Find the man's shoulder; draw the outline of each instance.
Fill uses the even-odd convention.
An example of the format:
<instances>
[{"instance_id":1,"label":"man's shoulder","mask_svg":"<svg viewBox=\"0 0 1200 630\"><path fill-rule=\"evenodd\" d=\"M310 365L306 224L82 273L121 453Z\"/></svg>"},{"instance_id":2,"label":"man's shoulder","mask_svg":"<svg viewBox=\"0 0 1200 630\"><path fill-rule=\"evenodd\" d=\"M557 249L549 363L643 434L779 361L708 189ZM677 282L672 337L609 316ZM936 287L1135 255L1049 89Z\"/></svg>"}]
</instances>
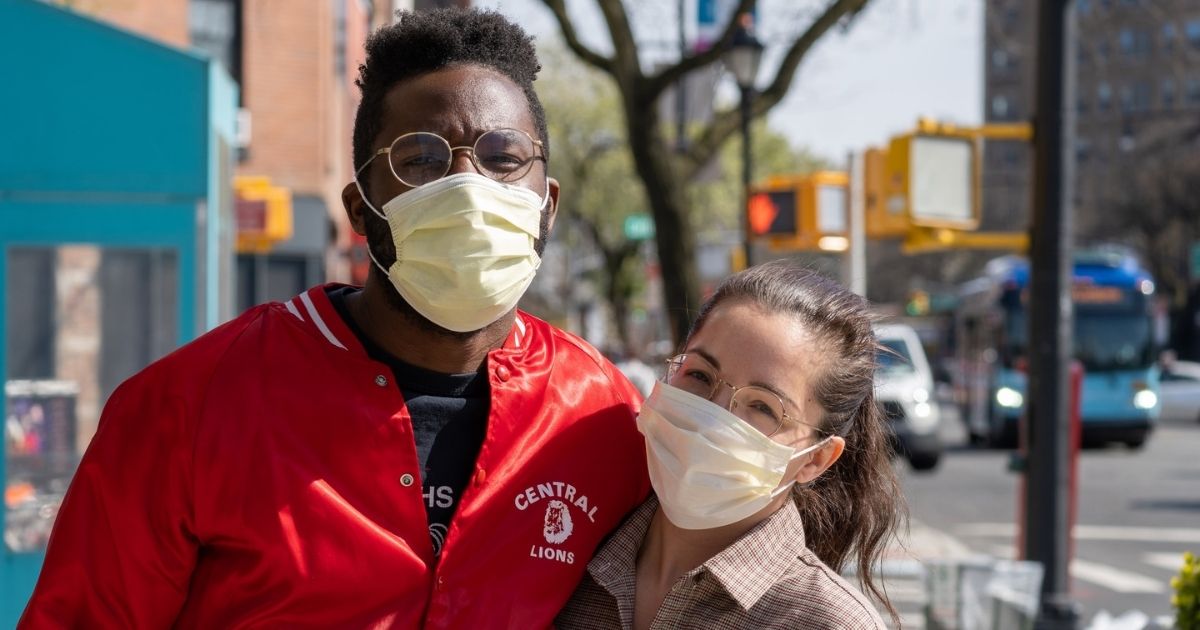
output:
<instances>
[{"instance_id":1,"label":"man's shoulder","mask_svg":"<svg viewBox=\"0 0 1200 630\"><path fill-rule=\"evenodd\" d=\"M569 365L575 374L588 372L604 377L632 403L640 399L640 395L622 372L589 343L578 336L522 311L519 317L530 330L533 343L540 345L549 353L548 360L557 365Z\"/></svg>"}]
</instances>

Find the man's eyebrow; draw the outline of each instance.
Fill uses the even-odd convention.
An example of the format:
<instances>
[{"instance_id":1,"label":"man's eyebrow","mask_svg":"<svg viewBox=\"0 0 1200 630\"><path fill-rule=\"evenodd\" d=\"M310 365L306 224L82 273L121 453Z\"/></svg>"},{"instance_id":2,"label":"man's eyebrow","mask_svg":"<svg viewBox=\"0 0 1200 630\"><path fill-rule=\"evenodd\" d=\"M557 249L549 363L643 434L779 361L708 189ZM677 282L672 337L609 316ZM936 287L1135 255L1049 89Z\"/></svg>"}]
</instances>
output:
<instances>
[{"instance_id":1,"label":"man's eyebrow","mask_svg":"<svg viewBox=\"0 0 1200 630\"><path fill-rule=\"evenodd\" d=\"M748 384L770 391L775 394L799 413L801 409L798 404L778 388L768 383L759 381L755 381ZM694 353L699 355L720 371L720 363L715 357L701 348L689 348L686 353Z\"/></svg>"}]
</instances>

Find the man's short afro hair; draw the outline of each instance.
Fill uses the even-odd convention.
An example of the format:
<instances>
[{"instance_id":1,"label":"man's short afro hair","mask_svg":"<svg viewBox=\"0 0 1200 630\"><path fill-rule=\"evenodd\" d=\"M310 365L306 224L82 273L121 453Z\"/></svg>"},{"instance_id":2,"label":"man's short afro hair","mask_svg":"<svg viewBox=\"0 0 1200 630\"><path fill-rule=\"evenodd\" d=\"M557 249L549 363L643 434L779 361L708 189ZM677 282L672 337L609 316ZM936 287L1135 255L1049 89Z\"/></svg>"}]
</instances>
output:
<instances>
[{"instance_id":1,"label":"man's short afro hair","mask_svg":"<svg viewBox=\"0 0 1200 630\"><path fill-rule=\"evenodd\" d=\"M397 82L456 64L476 64L497 70L518 85L526 95L538 137L549 154L545 113L532 84L540 68L532 38L523 29L496 12L467 9L438 9L420 12L398 11L396 23L377 30L366 42L367 61L360 68L357 83L362 93L355 120L353 135L353 157L356 170L369 159L372 146L383 125L384 97Z\"/></svg>"}]
</instances>

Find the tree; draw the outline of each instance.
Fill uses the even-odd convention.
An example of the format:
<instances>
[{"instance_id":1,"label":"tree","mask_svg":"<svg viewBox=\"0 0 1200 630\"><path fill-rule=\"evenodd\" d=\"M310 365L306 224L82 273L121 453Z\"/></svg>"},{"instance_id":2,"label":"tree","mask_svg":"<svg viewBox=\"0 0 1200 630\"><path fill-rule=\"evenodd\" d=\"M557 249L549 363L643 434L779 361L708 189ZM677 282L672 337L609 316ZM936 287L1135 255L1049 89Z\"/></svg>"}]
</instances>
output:
<instances>
[{"instance_id":1,"label":"tree","mask_svg":"<svg viewBox=\"0 0 1200 630\"><path fill-rule=\"evenodd\" d=\"M599 255L602 265L588 276L610 308L617 345L627 347L631 339L628 325L631 308L647 286L641 241L627 239L623 229L626 217L649 214L642 181L637 177L625 137L616 87L603 73L582 64L560 45L542 46L538 52L546 67L538 81L552 142L551 172L562 184L556 241L564 243L572 255L592 247ZM688 187L689 211L700 227L699 238L719 238L720 233L737 230L741 191L739 166L741 158L734 143L729 143L714 156L713 178ZM795 151L783 136L768 130L763 120L755 126L754 163L758 174L806 172L823 164L806 151Z\"/></svg>"},{"instance_id":2,"label":"tree","mask_svg":"<svg viewBox=\"0 0 1200 630\"><path fill-rule=\"evenodd\" d=\"M557 21L565 43L584 62L610 76L619 92L626 133L638 177L642 180L656 227L656 242L662 269L665 301L669 311L672 333L677 342L686 333L691 315L699 305L699 281L695 263L696 237L688 207L687 185L740 126L737 108L716 113L712 120L694 135L682 155L673 153L655 103L669 87L690 72L715 64L733 39L738 24L737 17L753 8L755 0L740 0L713 47L684 57L650 74L643 70L639 46L634 36L628 12L621 0L596 0L613 45L613 52L609 57L590 48L579 39L578 30L568 14L564 0L543 0ZM838 23L854 17L869 0L828 0L816 18L789 43L773 79L754 101L752 116L759 119L782 100L791 86L797 67L816 42Z\"/></svg>"}]
</instances>

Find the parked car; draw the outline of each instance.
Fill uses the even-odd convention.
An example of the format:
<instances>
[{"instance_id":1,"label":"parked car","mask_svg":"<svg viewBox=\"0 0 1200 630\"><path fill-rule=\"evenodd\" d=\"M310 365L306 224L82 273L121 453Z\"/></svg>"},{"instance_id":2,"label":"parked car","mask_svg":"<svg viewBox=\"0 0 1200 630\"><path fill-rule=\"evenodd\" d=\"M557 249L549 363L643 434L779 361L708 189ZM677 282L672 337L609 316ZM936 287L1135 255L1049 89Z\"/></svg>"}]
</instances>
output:
<instances>
[{"instance_id":1,"label":"parked car","mask_svg":"<svg viewBox=\"0 0 1200 630\"><path fill-rule=\"evenodd\" d=\"M1200 363L1185 361L1171 361L1162 371L1160 380L1159 401L1161 422L1193 422L1200 421Z\"/></svg>"},{"instance_id":2,"label":"parked car","mask_svg":"<svg viewBox=\"0 0 1200 630\"><path fill-rule=\"evenodd\" d=\"M876 326L876 335L884 349L878 356L879 368L876 377L876 396L893 429L896 450L906 457L914 470L925 471L934 469L937 465L943 449L940 438L941 413L935 395L935 385L932 371L917 334L911 326L900 324L888 324Z\"/></svg>"}]
</instances>

